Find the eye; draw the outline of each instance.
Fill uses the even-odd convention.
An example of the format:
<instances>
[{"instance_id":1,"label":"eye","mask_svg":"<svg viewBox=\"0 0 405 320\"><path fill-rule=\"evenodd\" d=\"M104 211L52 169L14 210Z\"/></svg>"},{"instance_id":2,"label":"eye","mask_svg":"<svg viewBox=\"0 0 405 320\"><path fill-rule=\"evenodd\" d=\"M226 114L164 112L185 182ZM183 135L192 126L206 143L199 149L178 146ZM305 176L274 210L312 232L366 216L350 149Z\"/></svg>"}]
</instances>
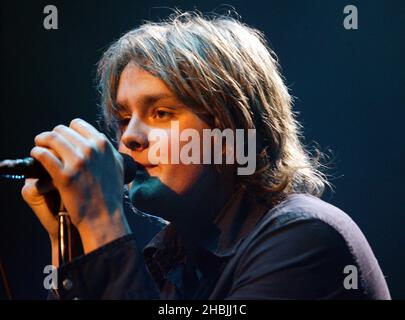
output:
<instances>
[{"instance_id":1,"label":"eye","mask_svg":"<svg viewBox=\"0 0 405 320\"><path fill-rule=\"evenodd\" d=\"M168 111L169 110L161 109L157 109L154 114L154 118L158 120L162 120L171 119L174 115L173 113Z\"/></svg>"}]
</instances>

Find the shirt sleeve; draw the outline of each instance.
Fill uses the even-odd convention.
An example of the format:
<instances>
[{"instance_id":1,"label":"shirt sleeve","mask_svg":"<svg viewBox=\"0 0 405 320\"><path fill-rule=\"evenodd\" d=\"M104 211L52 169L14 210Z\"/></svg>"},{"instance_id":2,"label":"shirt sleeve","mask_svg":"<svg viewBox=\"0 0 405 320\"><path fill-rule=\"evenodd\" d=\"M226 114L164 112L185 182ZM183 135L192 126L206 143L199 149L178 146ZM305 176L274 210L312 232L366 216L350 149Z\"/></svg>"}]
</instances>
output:
<instances>
[{"instance_id":1,"label":"shirt sleeve","mask_svg":"<svg viewBox=\"0 0 405 320\"><path fill-rule=\"evenodd\" d=\"M246 247L235 273L235 280L229 295L226 299L348 299L365 298L360 279L357 283L352 282L353 288L345 286L345 278L350 275L343 272L346 266L354 266L357 271L358 266L344 238L332 227L323 221L315 219L303 219L263 228L253 236Z\"/></svg>"},{"instance_id":2,"label":"shirt sleeve","mask_svg":"<svg viewBox=\"0 0 405 320\"><path fill-rule=\"evenodd\" d=\"M69 263L62 266L58 269L58 289L51 292L49 299L65 299L69 300L74 299L158 299L158 291L146 268L142 254L138 249L135 238L132 234L115 240L86 255L79 256Z\"/></svg>"}]
</instances>

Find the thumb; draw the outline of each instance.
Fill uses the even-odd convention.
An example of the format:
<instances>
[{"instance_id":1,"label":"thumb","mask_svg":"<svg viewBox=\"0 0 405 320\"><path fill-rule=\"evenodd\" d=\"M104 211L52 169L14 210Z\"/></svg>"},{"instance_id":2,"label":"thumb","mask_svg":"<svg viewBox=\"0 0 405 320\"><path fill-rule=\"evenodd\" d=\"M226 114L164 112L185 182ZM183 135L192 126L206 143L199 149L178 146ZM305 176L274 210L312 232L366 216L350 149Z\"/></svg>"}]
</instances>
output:
<instances>
[{"instance_id":1,"label":"thumb","mask_svg":"<svg viewBox=\"0 0 405 320\"><path fill-rule=\"evenodd\" d=\"M51 181L46 181L35 179L26 179L23 187L21 191L22 196L25 202L29 205L51 237L57 237L58 228L57 219L55 215L58 211L59 196Z\"/></svg>"}]
</instances>

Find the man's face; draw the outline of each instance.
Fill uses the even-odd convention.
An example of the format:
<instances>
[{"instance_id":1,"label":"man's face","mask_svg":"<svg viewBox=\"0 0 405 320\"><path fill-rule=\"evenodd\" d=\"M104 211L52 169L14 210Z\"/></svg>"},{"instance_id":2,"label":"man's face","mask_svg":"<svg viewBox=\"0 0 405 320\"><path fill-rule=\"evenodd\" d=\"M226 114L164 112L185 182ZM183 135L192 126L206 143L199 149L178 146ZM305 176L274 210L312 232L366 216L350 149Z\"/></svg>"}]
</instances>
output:
<instances>
[{"instance_id":1,"label":"man's face","mask_svg":"<svg viewBox=\"0 0 405 320\"><path fill-rule=\"evenodd\" d=\"M200 164L172 164L170 148L171 135L176 134L171 128L171 121L178 121L180 134L183 129L192 128L197 130L202 138L202 130L210 127L199 118L191 109L178 100L168 87L165 82L130 62L123 71L120 78L117 95L117 117L121 131L119 150L131 156L135 160L144 166L149 176L135 179L130 188L130 196L136 207L142 209L144 205L153 211L153 202L162 205L161 200L163 189L180 197L186 195L195 188L195 184L199 184L198 188L202 193L205 187L210 185L215 176L214 169L206 165ZM164 131L169 139L168 158L168 164L151 164L148 153L155 142L148 139L150 132L155 129L160 129ZM187 141L178 143L180 150Z\"/></svg>"}]
</instances>

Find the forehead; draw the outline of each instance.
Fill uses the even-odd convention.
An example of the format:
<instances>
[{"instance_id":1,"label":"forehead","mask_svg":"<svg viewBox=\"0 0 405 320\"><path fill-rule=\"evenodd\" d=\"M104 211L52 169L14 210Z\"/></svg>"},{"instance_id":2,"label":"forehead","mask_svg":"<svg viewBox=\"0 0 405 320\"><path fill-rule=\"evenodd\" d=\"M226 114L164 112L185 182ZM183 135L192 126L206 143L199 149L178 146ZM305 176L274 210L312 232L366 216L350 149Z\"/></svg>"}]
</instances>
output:
<instances>
[{"instance_id":1,"label":"forehead","mask_svg":"<svg viewBox=\"0 0 405 320\"><path fill-rule=\"evenodd\" d=\"M124 69L119 79L117 94L117 103L126 103L130 101L133 102L137 101L146 97L165 98L175 98L175 96L164 81L141 68L131 61Z\"/></svg>"}]
</instances>

